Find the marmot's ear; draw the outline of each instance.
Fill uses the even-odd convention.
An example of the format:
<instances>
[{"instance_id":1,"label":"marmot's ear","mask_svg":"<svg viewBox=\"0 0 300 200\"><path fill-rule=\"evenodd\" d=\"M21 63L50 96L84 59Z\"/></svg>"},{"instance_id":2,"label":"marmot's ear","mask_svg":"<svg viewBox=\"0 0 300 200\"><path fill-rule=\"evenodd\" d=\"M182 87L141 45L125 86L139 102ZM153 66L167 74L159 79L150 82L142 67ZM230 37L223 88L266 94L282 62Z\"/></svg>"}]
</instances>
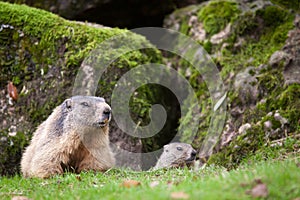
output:
<instances>
[{"instance_id":1,"label":"marmot's ear","mask_svg":"<svg viewBox=\"0 0 300 200\"><path fill-rule=\"evenodd\" d=\"M105 102L105 99L101 97L97 97L99 98L101 102Z\"/></svg>"},{"instance_id":2,"label":"marmot's ear","mask_svg":"<svg viewBox=\"0 0 300 200\"><path fill-rule=\"evenodd\" d=\"M167 144L168 145L164 145L164 148L163 146L164 151L169 151L167 149L169 145Z\"/></svg>"},{"instance_id":3,"label":"marmot's ear","mask_svg":"<svg viewBox=\"0 0 300 200\"><path fill-rule=\"evenodd\" d=\"M66 99L64 103L65 103L66 108L69 110L71 110L72 106L72 100L70 99Z\"/></svg>"}]
</instances>

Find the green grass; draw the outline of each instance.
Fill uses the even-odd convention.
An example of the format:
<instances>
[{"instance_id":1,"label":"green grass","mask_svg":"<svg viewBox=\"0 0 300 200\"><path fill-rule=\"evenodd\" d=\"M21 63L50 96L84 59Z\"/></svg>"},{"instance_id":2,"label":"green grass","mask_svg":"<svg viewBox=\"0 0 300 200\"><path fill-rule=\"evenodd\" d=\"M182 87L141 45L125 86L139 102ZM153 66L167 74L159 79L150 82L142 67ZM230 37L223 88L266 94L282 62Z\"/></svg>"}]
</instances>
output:
<instances>
[{"instance_id":1,"label":"green grass","mask_svg":"<svg viewBox=\"0 0 300 200\"><path fill-rule=\"evenodd\" d=\"M248 192L255 184L255 180L259 179L267 186L269 193L267 199L294 199L300 196L300 188L299 158L294 158L280 161L272 161L260 162L253 164L243 164L237 169L228 171L224 168L211 166L197 171L193 171L186 169L179 169L163 170L147 172L135 172L128 170L113 169L105 173L95 173L67 174L44 180L40 179L26 179L19 176L11 177L2 177L0 183L0 199L10 199L14 196L25 196L34 199L138 199L171 199L172 192L183 192L189 195L189 199L254 199ZM123 180L136 180L142 184L136 187L128 188L122 186ZM159 181L159 185L151 188L151 184L155 181Z\"/></svg>"}]
</instances>

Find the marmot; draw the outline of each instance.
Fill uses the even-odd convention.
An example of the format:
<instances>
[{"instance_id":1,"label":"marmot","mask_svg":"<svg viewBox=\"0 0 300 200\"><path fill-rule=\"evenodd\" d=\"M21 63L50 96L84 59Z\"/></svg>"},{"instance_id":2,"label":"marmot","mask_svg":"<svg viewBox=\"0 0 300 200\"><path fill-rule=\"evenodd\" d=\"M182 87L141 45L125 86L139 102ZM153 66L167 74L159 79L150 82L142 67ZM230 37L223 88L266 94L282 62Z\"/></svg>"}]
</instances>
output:
<instances>
[{"instance_id":1,"label":"marmot","mask_svg":"<svg viewBox=\"0 0 300 200\"><path fill-rule=\"evenodd\" d=\"M176 143L172 143L165 145L164 144L163 152L157 162L154 168L153 169L167 168L174 167L180 167L189 166L193 165L194 162L196 157L196 153L197 153L190 144L185 143L181 143L175 142Z\"/></svg>"},{"instance_id":2,"label":"marmot","mask_svg":"<svg viewBox=\"0 0 300 200\"><path fill-rule=\"evenodd\" d=\"M111 117L111 108L103 98L90 96L75 96L65 100L62 104L55 108L52 114L37 129L34 133L30 144L26 149L22 157L21 164L21 168L22 174L26 177L36 177L47 178L57 174L61 174L66 171L71 171L77 173L90 170L99 171L105 171L114 166L115 160L114 156L109 146L109 124Z\"/></svg>"}]
</instances>

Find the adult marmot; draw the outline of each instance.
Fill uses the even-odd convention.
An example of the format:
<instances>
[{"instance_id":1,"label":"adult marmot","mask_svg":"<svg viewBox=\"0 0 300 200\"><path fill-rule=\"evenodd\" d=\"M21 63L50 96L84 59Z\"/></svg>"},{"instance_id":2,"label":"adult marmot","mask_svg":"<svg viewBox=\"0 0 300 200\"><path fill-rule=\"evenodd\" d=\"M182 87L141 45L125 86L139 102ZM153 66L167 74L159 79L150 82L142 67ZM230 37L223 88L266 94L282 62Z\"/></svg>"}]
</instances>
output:
<instances>
[{"instance_id":1,"label":"adult marmot","mask_svg":"<svg viewBox=\"0 0 300 200\"><path fill-rule=\"evenodd\" d=\"M175 142L176 143L171 143L164 146L163 152L157 162L154 168L155 169L165 168L176 167L181 167L193 165L194 161L196 157L196 152L190 144L185 143L181 143Z\"/></svg>"},{"instance_id":2,"label":"adult marmot","mask_svg":"<svg viewBox=\"0 0 300 200\"><path fill-rule=\"evenodd\" d=\"M109 129L108 125L111 118L111 108L103 98L90 96L76 96L65 100L60 106L56 107L51 115L37 129L33 135L32 141L25 151L22 158L21 165L21 171L25 177L36 177L47 178L56 174L61 174L66 171L70 171L78 173L82 171L92 170L97 171L104 171L110 168L114 165L115 161L113 154L109 146L109 137L108 135Z\"/></svg>"}]
</instances>

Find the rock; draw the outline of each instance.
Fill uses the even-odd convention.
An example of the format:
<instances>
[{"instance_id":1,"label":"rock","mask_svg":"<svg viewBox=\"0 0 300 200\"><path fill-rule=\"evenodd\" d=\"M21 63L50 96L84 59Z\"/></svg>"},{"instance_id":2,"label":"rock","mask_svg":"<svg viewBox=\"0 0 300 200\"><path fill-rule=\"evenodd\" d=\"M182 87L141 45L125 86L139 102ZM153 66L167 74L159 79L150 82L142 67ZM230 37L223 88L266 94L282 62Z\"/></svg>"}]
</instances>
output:
<instances>
[{"instance_id":1,"label":"rock","mask_svg":"<svg viewBox=\"0 0 300 200\"><path fill-rule=\"evenodd\" d=\"M234 129L234 128L233 124L229 122L229 123L226 124L223 132L222 135L220 142L220 146L216 148L221 149L228 145L238 134Z\"/></svg>"},{"instance_id":2,"label":"rock","mask_svg":"<svg viewBox=\"0 0 300 200\"><path fill-rule=\"evenodd\" d=\"M297 29L300 29L300 15L298 14L297 13L294 21L294 24Z\"/></svg>"},{"instance_id":3,"label":"rock","mask_svg":"<svg viewBox=\"0 0 300 200\"><path fill-rule=\"evenodd\" d=\"M180 33L188 34L188 32L189 32L197 37L199 34L200 38L203 38L203 30L201 26L202 26L197 17L197 12L199 9L199 5L193 5L180 9L179 9L164 18L163 27L166 28L182 32ZM198 34L198 30L200 29L201 30Z\"/></svg>"},{"instance_id":4,"label":"rock","mask_svg":"<svg viewBox=\"0 0 300 200\"><path fill-rule=\"evenodd\" d=\"M252 105L256 103L258 98L259 92L257 84L257 80L255 76L251 73L255 72L255 68L253 67L248 67L248 68L241 72L236 75L234 84L234 88L239 94L239 98L243 105Z\"/></svg>"},{"instance_id":5,"label":"rock","mask_svg":"<svg viewBox=\"0 0 300 200\"><path fill-rule=\"evenodd\" d=\"M280 113L276 112L274 115L275 120L279 121L281 124L283 126L287 124L288 124L288 120L280 115Z\"/></svg>"},{"instance_id":6,"label":"rock","mask_svg":"<svg viewBox=\"0 0 300 200\"><path fill-rule=\"evenodd\" d=\"M31 199L25 196L14 196L13 195L12 200L29 200Z\"/></svg>"},{"instance_id":7,"label":"rock","mask_svg":"<svg viewBox=\"0 0 300 200\"><path fill-rule=\"evenodd\" d=\"M289 32L289 37L288 37L286 45L283 47L283 51L290 55L291 59L291 61L285 66L283 74L284 76L286 86L291 84L296 83L300 84L300 59L298 53L300 50L300 46L299 48L300 42L300 29L296 29Z\"/></svg>"},{"instance_id":8,"label":"rock","mask_svg":"<svg viewBox=\"0 0 300 200\"><path fill-rule=\"evenodd\" d=\"M286 86L291 84L296 83L300 84L300 60L299 56L300 48L300 28L298 25L300 20L300 16L297 15L297 16L294 21L294 23L296 26L293 30L289 31L288 38L285 45L282 49L283 52L289 56L290 62L287 63L287 65L284 65L284 69L283 74Z\"/></svg>"},{"instance_id":9,"label":"rock","mask_svg":"<svg viewBox=\"0 0 300 200\"><path fill-rule=\"evenodd\" d=\"M269 112L266 116L266 117L268 120L263 123L263 127L267 138L268 138L271 140L282 138L286 133L287 129L288 121L286 118L282 117L280 113L277 110L273 115L273 112Z\"/></svg>"},{"instance_id":10,"label":"rock","mask_svg":"<svg viewBox=\"0 0 300 200\"><path fill-rule=\"evenodd\" d=\"M190 27L189 36L190 34L192 38L199 41L205 41L206 37L206 32L202 23L197 20L199 19L195 16L191 16L190 20L189 20L188 24L191 28Z\"/></svg>"},{"instance_id":11,"label":"rock","mask_svg":"<svg viewBox=\"0 0 300 200\"><path fill-rule=\"evenodd\" d=\"M256 185L250 190L252 191L249 191L249 194L254 198L266 198L269 194L269 192L266 184L262 183L260 183Z\"/></svg>"},{"instance_id":12,"label":"rock","mask_svg":"<svg viewBox=\"0 0 300 200\"><path fill-rule=\"evenodd\" d=\"M210 42L213 44L219 44L229 37L231 28L231 24L229 23L225 28L225 29L218 33L214 35L210 38Z\"/></svg>"},{"instance_id":13,"label":"rock","mask_svg":"<svg viewBox=\"0 0 300 200\"><path fill-rule=\"evenodd\" d=\"M9 128L8 132L9 131L8 135L11 136L16 136L17 132L17 127L14 125L13 125Z\"/></svg>"},{"instance_id":14,"label":"rock","mask_svg":"<svg viewBox=\"0 0 300 200\"><path fill-rule=\"evenodd\" d=\"M264 122L264 126L265 130L271 130L272 128L272 122L268 120L269 121Z\"/></svg>"},{"instance_id":15,"label":"rock","mask_svg":"<svg viewBox=\"0 0 300 200\"><path fill-rule=\"evenodd\" d=\"M282 66L284 67L288 65L291 60L290 55L286 53L283 51L275 51L270 58L269 63L269 65L273 67Z\"/></svg>"},{"instance_id":16,"label":"rock","mask_svg":"<svg viewBox=\"0 0 300 200\"><path fill-rule=\"evenodd\" d=\"M202 43L210 41L208 42L215 44L219 44L228 38L231 32L231 28L230 19L235 17L239 11L234 3L226 1L219 3L212 2L204 2L198 5L194 5L183 8L178 10L165 18L164 23L164 27L173 29L181 32L188 35L194 39ZM218 13L215 11L219 9Z\"/></svg>"},{"instance_id":17,"label":"rock","mask_svg":"<svg viewBox=\"0 0 300 200\"><path fill-rule=\"evenodd\" d=\"M251 124L247 123L243 125L239 128L238 133L240 134L244 134L247 130L251 128Z\"/></svg>"},{"instance_id":18,"label":"rock","mask_svg":"<svg viewBox=\"0 0 300 200\"><path fill-rule=\"evenodd\" d=\"M239 37L237 41L234 45L235 50L236 49L240 49L245 43L245 39L240 37L240 39Z\"/></svg>"}]
</instances>

